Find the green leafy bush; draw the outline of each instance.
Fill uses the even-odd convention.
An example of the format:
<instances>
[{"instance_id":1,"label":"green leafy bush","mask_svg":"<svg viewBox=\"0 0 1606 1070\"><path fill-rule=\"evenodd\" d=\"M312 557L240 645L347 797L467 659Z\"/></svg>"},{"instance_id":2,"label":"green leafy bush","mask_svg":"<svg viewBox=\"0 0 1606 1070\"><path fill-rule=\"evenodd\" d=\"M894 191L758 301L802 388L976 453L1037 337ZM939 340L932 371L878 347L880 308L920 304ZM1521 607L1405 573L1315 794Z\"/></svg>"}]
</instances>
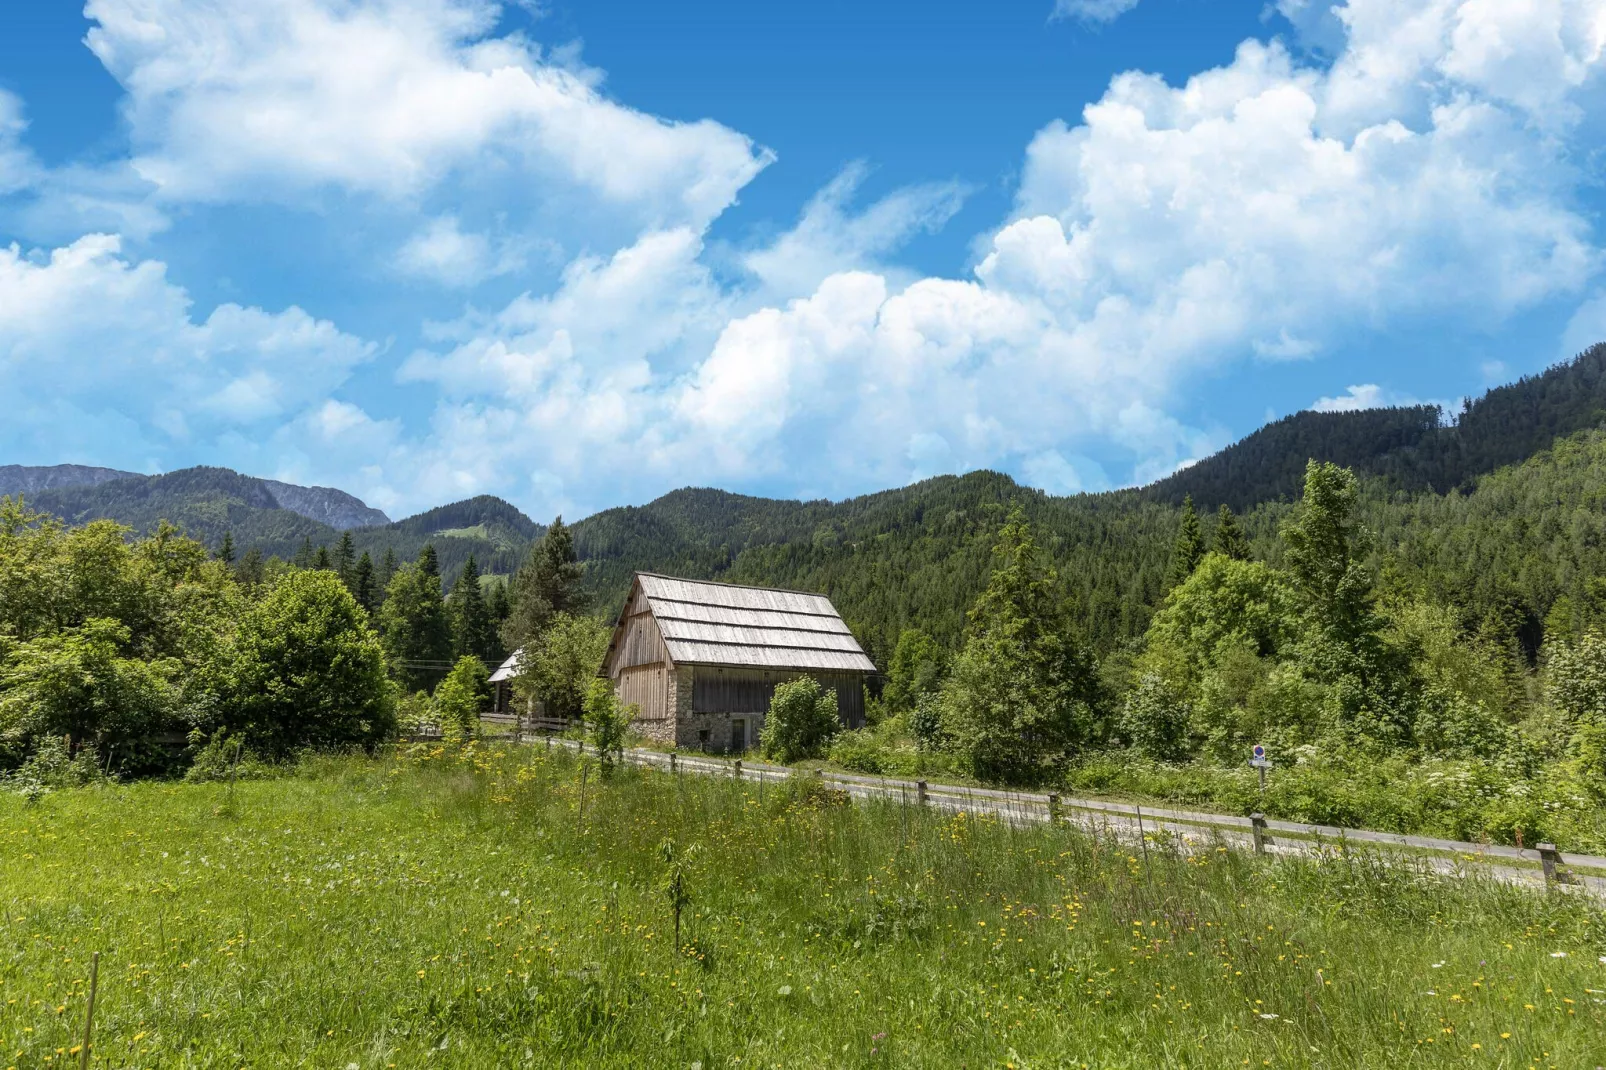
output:
<instances>
[{"instance_id":1,"label":"green leafy bush","mask_svg":"<svg viewBox=\"0 0 1606 1070\"><path fill-rule=\"evenodd\" d=\"M278 768L261 760L246 748L242 737L232 736L225 730L219 730L209 738L196 729L190 733L191 762L182 779L188 782L197 782L263 779L278 775Z\"/></svg>"},{"instance_id":2,"label":"green leafy bush","mask_svg":"<svg viewBox=\"0 0 1606 1070\"><path fill-rule=\"evenodd\" d=\"M447 677L438 685L433 700L434 712L445 738L453 740L471 739L477 734L480 713L489 695L489 673L479 658L471 654L460 657Z\"/></svg>"},{"instance_id":3,"label":"green leafy bush","mask_svg":"<svg viewBox=\"0 0 1606 1070\"><path fill-rule=\"evenodd\" d=\"M333 572L305 571L286 574L242 622L237 643L235 718L251 744L270 756L281 756L297 748L376 744L386 738L394 728L395 707L384 651L368 624L367 616Z\"/></svg>"},{"instance_id":4,"label":"green leafy bush","mask_svg":"<svg viewBox=\"0 0 1606 1070\"><path fill-rule=\"evenodd\" d=\"M822 688L819 682L810 676L781 684L776 688L761 733L761 752L766 758L784 763L822 757L827 747L840 728L836 691Z\"/></svg>"},{"instance_id":5,"label":"green leafy bush","mask_svg":"<svg viewBox=\"0 0 1606 1070\"><path fill-rule=\"evenodd\" d=\"M542 704L546 716L573 720L583 717L585 701L606 653L611 636L611 629L594 617L559 613L548 618L542 632L526 646L518 664L519 671L513 682L520 698L532 698Z\"/></svg>"},{"instance_id":6,"label":"green leafy bush","mask_svg":"<svg viewBox=\"0 0 1606 1070\"><path fill-rule=\"evenodd\" d=\"M96 748L91 744L82 745L74 755L66 738L46 735L37 738L34 753L9 777L9 786L32 801L51 790L81 787L105 780Z\"/></svg>"},{"instance_id":7,"label":"green leafy bush","mask_svg":"<svg viewBox=\"0 0 1606 1070\"><path fill-rule=\"evenodd\" d=\"M171 660L145 661L123 654L131 641L130 628L116 620L93 617L77 628L14 645L0 668L0 734L20 742L63 736L107 746L128 743L177 724L178 696L170 681L178 665Z\"/></svg>"},{"instance_id":8,"label":"green leafy bush","mask_svg":"<svg viewBox=\"0 0 1606 1070\"><path fill-rule=\"evenodd\" d=\"M1191 709L1158 674L1145 674L1127 697L1120 722L1122 736L1140 753L1159 760L1174 760L1184 757L1189 749Z\"/></svg>"},{"instance_id":9,"label":"green leafy bush","mask_svg":"<svg viewBox=\"0 0 1606 1070\"><path fill-rule=\"evenodd\" d=\"M933 751L940 750L944 744L940 693L928 693L920 695L913 709L907 714L906 723L911 735L920 748Z\"/></svg>"},{"instance_id":10,"label":"green leafy bush","mask_svg":"<svg viewBox=\"0 0 1606 1070\"><path fill-rule=\"evenodd\" d=\"M885 773L889 750L872 729L840 731L831 742L828 759L835 764L852 771L873 775Z\"/></svg>"}]
</instances>

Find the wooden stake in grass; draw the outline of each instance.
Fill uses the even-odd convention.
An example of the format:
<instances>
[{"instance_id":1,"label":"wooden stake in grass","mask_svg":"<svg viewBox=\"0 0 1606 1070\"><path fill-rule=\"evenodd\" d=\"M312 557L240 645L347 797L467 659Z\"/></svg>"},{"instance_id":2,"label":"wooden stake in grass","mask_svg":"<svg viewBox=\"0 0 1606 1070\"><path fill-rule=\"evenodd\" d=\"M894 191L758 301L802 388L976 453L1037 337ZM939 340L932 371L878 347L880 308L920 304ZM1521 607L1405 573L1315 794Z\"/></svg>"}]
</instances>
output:
<instances>
[{"instance_id":1,"label":"wooden stake in grass","mask_svg":"<svg viewBox=\"0 0 1606 1070\"><path fill-rule=\"evenodd\" d=\"M586 784L589 770L589 765L582 761L582 775L580 788L579 805L579 811L577 825L583 826L585 803Z\"/></svg>"},{"instance_id":2,"label":"wooden stake in grass","mask_svg":"<svg viewBox=\"0 0 1606 1070\"><path fill-rule=\"evenodd\" d=\"M1152 872L1150 868L1149 855L1141 812L1141 806L1135 806L1141 847L1143 853L1146 879L1152 884Z\"/></svg>"},{"instance_id":3,"label":"wooden stake in grass","mask_svg":"<svg viewBox=\"0 0 1606 1070\"><path fill-rule=\"evenodd\" d=\"M101 953L95 952L92 956L89 992L83 1039L80 1052L80 1070L87 1070L89 1063L92 1038L93 1019L98 987L98 964Z\"/></svg>"}]
</instances>

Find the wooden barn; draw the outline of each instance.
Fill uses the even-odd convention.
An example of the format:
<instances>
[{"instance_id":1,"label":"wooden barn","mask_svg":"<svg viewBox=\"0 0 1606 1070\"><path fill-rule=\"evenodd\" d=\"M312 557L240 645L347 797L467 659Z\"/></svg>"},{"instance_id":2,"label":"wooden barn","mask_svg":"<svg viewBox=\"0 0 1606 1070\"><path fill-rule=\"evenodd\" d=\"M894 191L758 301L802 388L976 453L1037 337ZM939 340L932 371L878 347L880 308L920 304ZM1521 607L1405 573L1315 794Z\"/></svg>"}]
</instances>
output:
<instances>
[{"instance_id":1,"label":"wooden barn","mask_svg":"<svg viewBox=\"0 0 1606 1070\"><path fill-rule=\"evenodd\" d=\"M640 707L634 727L655 742L705 750L742 751L756 745L774 690L781 683L808 675L836 691L840 720L853 729L864 725L864 683L875 668L829 600L817 594L741 586L638 573L614 632L601 674L612 680L620 700Z\"/></svg>"}]
</instances>

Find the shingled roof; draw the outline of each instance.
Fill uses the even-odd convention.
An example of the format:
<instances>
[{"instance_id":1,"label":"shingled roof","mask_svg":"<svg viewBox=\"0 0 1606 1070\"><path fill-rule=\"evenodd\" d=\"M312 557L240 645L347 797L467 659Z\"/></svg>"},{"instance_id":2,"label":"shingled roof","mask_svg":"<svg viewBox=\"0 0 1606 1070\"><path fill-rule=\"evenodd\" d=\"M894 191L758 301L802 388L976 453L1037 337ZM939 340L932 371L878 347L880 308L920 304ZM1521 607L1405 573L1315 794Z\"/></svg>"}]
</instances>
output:
<instances>
[{"instance_id":1,"label":"shingled roof","mask_svg":"<svg viewBox=\"0 0 1606 1070\"><path fill-rule=\"evenodd\" d=\"M682 579L641 572L636 576L674 663L845 672L875 672L873 665L827 597L816 594Z\"/></svg>"}]
</instances>

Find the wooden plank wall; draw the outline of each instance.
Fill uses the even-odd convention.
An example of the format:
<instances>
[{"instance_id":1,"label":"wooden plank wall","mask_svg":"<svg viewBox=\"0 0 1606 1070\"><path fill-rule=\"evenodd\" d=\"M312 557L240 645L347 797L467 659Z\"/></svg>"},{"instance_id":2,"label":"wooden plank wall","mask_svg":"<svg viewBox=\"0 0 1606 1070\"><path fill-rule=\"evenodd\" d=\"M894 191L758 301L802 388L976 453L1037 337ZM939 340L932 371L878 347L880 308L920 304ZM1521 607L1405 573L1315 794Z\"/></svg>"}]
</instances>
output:
<instances>
[{"instance_id":1,"label":"wooden plank wall","mask_svg":"<svg viewBox=\"0 0 1606 1070\"><path fill-rule=\"evenodd\" d=\"M620 702L639 706L638 720L662 720L668 716L669 674L667 665L661 663L635 666L621 670L616 681L616 690Z\"/></svg>"},{"instance_id":2,"label":"wooden plank wall","mask_svg":"<svg viewBox=\"0 0 1606 1070\"><path fill-rule=\"evenodd\" d=\"M638 720L662 720L669 715L670 673L668 651L644 593L639 588L634 592L615 648L610 654L608 672L615 682L616 691L621 702L639 706Z\"/></svg>"},{"instance_id":3,"label":"wooden plank wall","mask_svg":"<svg viewBox=\"0 0 1606 1070\"><path fill-rule=\"evenodd\" d=\"M668 663L668 652L660 631L643 597L638 597L640 606L633 604L615 649L610 656L610 674L616 677L621 670L640 665Z\"/></svg>"},{"instance_id":4,"label":"wooden plank wall","mask_svg":"<svg viewBox=\"0 0 1606 1070\"><path fill-rule=\"evenodd\" d=\"M698 666L694 672L692 707L694 713L739 714L766 714L777 685L805 674L789 672ZM810 673L822 686L837 691L839 717L850 728L862 727L865 722L863 675L848 673Z\"/></svg>"}]
</instances>

